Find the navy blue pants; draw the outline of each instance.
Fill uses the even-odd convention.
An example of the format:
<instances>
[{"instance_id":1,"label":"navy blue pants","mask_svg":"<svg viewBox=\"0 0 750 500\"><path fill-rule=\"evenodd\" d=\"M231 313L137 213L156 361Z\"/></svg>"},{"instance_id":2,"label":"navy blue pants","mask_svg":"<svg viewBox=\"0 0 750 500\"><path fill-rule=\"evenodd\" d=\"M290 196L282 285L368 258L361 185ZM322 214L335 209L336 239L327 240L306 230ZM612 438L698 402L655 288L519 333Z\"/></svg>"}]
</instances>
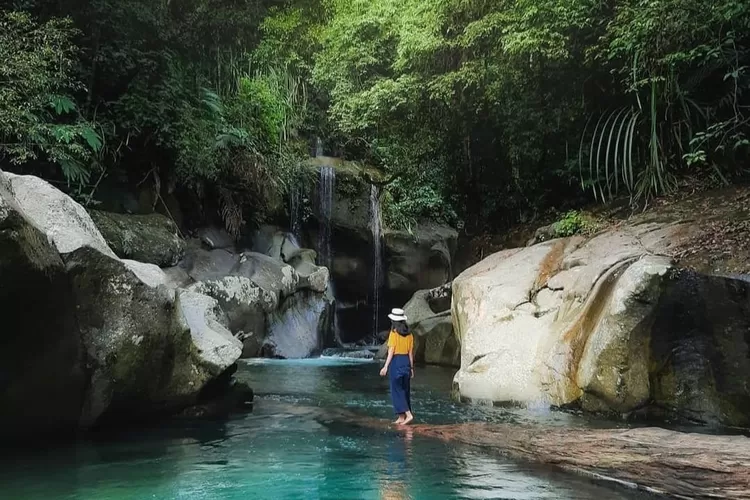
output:
<instances>
[{"instance_id":1,"label":"navy blue pants","mask_svg":"<svg viewBox=\"0 0 750 500\"><path fill-rule=\"evenodd\" d=\"M411 411L410 390L411 368L409 357L408 355L394 355L392 359L389 371L390 388L393 407L396 414L402 414Z\"/></svg>"}]
</instances>

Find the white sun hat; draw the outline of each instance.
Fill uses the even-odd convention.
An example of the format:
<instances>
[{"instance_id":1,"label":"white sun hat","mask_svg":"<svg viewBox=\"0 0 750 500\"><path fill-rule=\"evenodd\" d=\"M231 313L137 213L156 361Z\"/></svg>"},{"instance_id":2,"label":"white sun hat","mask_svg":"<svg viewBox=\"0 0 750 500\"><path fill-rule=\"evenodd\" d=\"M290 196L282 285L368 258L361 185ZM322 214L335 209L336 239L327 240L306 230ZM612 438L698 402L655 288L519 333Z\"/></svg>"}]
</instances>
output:
<instances>
[{"instance_id":1,"label":"white sun hat","mask_svg":"<svg viewBox=\"0 0 750 500\"><path fill-rule=\"evenodd\" d=\"M396 321L406 321L408 317L406 317L403 309L395 308L394 308L388 316L391 320Z\"/></svg>"}]
</instances>

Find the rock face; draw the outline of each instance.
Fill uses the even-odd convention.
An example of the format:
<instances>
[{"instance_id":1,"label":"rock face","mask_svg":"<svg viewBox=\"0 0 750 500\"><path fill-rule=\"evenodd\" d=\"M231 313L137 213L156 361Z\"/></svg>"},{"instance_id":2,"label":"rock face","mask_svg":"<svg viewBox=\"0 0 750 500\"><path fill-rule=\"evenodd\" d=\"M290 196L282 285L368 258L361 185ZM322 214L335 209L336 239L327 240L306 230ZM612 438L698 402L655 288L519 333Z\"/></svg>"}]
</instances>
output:
<instances>
[{"instance_id":1,"label":"rock face","mask_svg":"<svg viewBox=\"0 0 750 500\"><path fill-rule=\"evenodd\" d=\"M2 310L3 326L0 338L0 440L24 437L40 430L55 433L70 432L77 427L86 391L87 381L84 346L78 333L74 300L71 294L70 283L63 260L47 236L22 215L12 195L9 179L0 171L0 306Z\"/></svg>"},{"instance_id":2,"label":"rock face","mask_svg":"<svg viewBox=\"0 0 750 500\"><path fill-rule=\"evenodd\" d=\"M414 229L413 233L389 230L384 233L385 255L387 278L386 288L393 295L405 301L419 289L429 289L440 286L452 279L452 260L455 253L458 235L456 231L446 226L434 224L423 224Z\"/></svg>"},{"instance_id":3,"label":"rock face","mask_svg":"<svg viewBox=\"0 0 750 500\"><path fill-rule=\"evenodd\" d=\"M214 318L216 301L202 294L183 298L181 290L170 287L167 275L153 264L117 259L82 206L38 178L0 173L0 288L4 299L0 304L7 327L3 330L4 360L0 380L0 417L14 437L67 431L179 410L195 402L204 387L227 371L240 356L242 345Z\"/></svg>"},{"instance_id":4,"label":"rock face","mask_svg":"<svg viewBox=\"0 0 750 500\"><path fill-rule=\"evenodd\" d=\"M302 291L286 299L282 304L280 308L269 316L268 335L261 348L261 356L275 358L305 358L316 352L320 352L324 346L323 342L326 336L326 331L331 328L330 321L334 301L330 295L323 295L307 291Z\"/></svg>"},{"instance_id":5,"label":"rock face","mask_svg":"<svg viewBox=\"0 0 750 500\"><path fill-rule=\"evenodd\" d=\"M91 210L90 214L94 222L111 249L120 257L157 265L161 267L175 266L181 260L184 253L184 240L180 237L178 227L168 218L160 214L137 215L121 214Z\"/></svg>"},{"instance_id":6,"label":"rock face","mask_svg":"<svg viewBox=\"0 0 750 500\"><path fill-rule=\"evenodd\" d=\"M209 249L219 238L214 236L210 244L204 241L189 241L186 256L180 267L194 282L189 289L217 300L226 317L225 325L234 335L243 339L243 357L263 356L289 358L305 358L319 352L332 337L333 300L329 290L329 276L327 268L315 265L316 254L312 250L300 248L284 231L268 226L261 229L255 236L251 251L236 252L228 248Z\"/></svg>"},{"instance_id":7,"label":"rock face","mask_svg":"<svg viewBox=\"0 0 750 500\"><path fill-rule=\"evenodd\" d=\"M415 337L415 360L422 363L456 367L460 367L460 346L454 333L450 308L450 292L440 297L435 297L434 290L420 290L412 298L404 307L405 313L408 319L408 324Z\"/></svg>"},{"instance_id":8,"label":"rock face","mask_svg":"<svg viewBox=\"0 0 750 500\"><path fill-rule=\"evenodd\" d=\"M750 426L750 395L746 384L750 370L750 281L702 275L689 271L682 271L670 281L661 299L652 332L650 348L652 395L655 405L667 414L676 414L687 419L703 423L731 423L745 427Z\"/></svg>"},{"instance_id":9,"label":"rock face","mask_svg":"<svg viewBox=\"0 0 750 500\"><path fill-rule=\"evenodd\" d=\"M749 318L747 289L737 280L714 277L696 281L692 287L678 284L670 258L661 256L696 230L688 224L647 224L610 230L589 240L578 237L549 241L522 249L507 250L491 256L461 274L453 283L453 323L461 345L461 368L454 379L454 389L459 397L504 402L562 404L579 403L587 410L626 413L646 408L648 413L663 411L698 420L735 424L748 421L749 412L742 413L750 401L750 391L733 385L720 374L731 374L733 380L744 380L750 373L740 359L750 352L739 331L747 332ZM690 303L689 315L683 304Z\"/></svg>"}]
</instances>

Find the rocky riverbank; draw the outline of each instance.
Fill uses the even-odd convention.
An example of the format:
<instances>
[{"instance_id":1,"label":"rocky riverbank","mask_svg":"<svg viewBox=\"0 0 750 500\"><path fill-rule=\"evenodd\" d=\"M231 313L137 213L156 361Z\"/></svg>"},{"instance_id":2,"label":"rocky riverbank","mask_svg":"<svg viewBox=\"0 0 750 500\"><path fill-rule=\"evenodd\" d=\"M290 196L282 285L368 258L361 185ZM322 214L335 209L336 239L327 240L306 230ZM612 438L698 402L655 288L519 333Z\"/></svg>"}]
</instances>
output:
<instances>
[{"instance_id":1,"label":"rocky riverbank","mask_svg":"<svg viewBox=\"0 0 750 500\"><path fill-rule=\"evenodd\" d=\"M156 265L116 257L85 210L72 199L39 178L0 173L0 305L5 326L0 361L0 439L19 439L51 433L64 434L114 422L127 422L151 416L177 412L202 400L208 388L219 396L232 382L225 375L242 353L242 343L217 321L218 303L213 298L170 285L164 272ZM212 386L212 382L224 379L223 390Z\"/></svg>"},{"instance_id":2,"label":"rocky riverbank","mask_svg":"<svg viewBox=\"0 0 750 500\"><path fill-rule=\"evenodd\" d=\"M750 242L750 190L735 188L678 199L661 200L650 210L622 219L600 217L580 235L560 237L555 225L545 226L524 246L498 251L460 273L447 292L445 287L417 292L406 306L417 341L419 359L428 363L459 366L453 393L459 399L574 408L615 416L675 419L693 423L746 427L750 425L750 392L743 382L750 377L750 343L745 336L750 329L750 259L745 242Z\"/></svg>"}]
</instances>

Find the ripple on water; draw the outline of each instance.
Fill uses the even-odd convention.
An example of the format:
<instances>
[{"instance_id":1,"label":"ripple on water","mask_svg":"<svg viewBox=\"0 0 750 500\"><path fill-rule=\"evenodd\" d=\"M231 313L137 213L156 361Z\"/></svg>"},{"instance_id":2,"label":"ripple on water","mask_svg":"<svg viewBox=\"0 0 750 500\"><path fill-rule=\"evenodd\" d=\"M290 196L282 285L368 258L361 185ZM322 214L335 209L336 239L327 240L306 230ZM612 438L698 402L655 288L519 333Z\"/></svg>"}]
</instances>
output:
<instances>
[{"instance_id":1,"label":"ripple on water","mask_svg":"<svg viewBox=\"0 0 750 500\"><path fill-rule=\"evenodd\" d=\"M367 415L391 418L387 380L378 376L379 365L370 361L337 359L293 361L261 360L243 362L236 376L253 387L258 395L253 412L220 422L173 422L164 426L134 430L97 442L86 442L41 453L30 452L5 458L0 469L0 489L3 498L36 500L209 499L421 499L444 498L481 499L637 499L634 492L614 490L540 468L519 465L484 451L395 432L362 429L349 425L320 423L306 407L331 408L347 407ZM449 370L426 368L418 370L412 386L415 412L420 421L439 423L470 421L540 421L557 425L587 425L575 417L545 411L458 404L448 398L453 373Z\"/></svg>"}]
</instances>

